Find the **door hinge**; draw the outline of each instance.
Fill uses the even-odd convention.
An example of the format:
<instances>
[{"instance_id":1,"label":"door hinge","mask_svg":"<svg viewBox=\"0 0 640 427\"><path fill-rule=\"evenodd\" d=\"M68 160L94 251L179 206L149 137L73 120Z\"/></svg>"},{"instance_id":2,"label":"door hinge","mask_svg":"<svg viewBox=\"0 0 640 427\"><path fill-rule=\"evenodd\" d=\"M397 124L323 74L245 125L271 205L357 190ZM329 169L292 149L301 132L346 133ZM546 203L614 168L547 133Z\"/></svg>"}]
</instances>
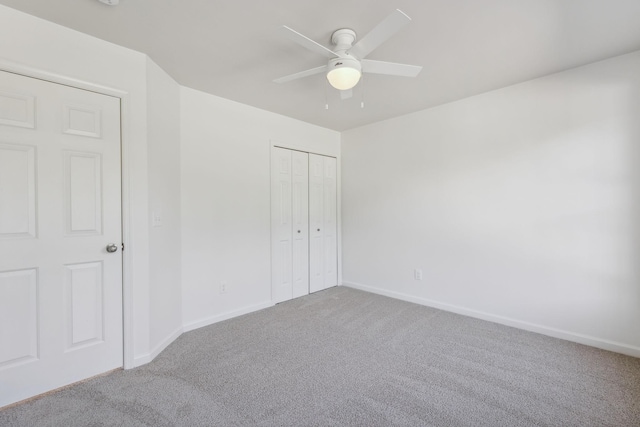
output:
<instances>
[{"instance_id":1,"label":"door hinge","mask_svg":"<svg viewBox=\"0 0 640 427\"><path fill-rule=\"evenodd\" d=\"M125 246L123 242L121 245L122 252L123 251L125 250Z\"/></svg>"}]
</instances>

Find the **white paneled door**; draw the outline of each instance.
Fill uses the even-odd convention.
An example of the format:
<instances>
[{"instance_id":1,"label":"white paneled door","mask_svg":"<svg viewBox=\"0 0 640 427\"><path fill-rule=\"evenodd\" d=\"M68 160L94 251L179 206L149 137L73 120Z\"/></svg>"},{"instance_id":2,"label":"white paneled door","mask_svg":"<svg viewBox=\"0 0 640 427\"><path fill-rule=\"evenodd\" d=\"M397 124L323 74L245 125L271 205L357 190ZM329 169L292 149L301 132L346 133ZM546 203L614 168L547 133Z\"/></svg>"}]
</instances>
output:
<instances>
[{"instance_id":1,"label":"white paneled door","mask_svg":"<svg viewBox=\"0 0 640 427\"><path fill-rule=\"evenodd\" d=\"M272 151L272 270L273 298L274 302L280 302L304 295L309 294L308 259L308 154L276 147Z\"/></svg>"},{"instance_id":2,"label":"white paneled door","mask_svg":"<svg viewBox=\"0 0 640 427\"><path fill-rule=\"evenodd\" d=\"M0 407L118 367L123 364L120 142L120 102L117 98L0 71Z\"/></svg>"},{"instance_id":3,"label":"white paneled door","mask_svg":"<svg viewBox=\"0 0 640 427\"><path fill-rule=\"evenodd\" d=\"M309 154L309 171L310 191L309 200L310 244L310 291L315 292L337 285L338 278L337 271L337 164L335 158L318 155Z\"/></svg>"},{"instance_id":4,"label":"white paneled door","mask_svg":"<svg viewBox=\"0 0 640 427\"><path fill-rule=\"evenodd\" d=\"M273 147L272 154L271 194L272 198L272 300L277 303L337 285L337 209L336 159L282 148Z\"/></svg>"}]
</instances>

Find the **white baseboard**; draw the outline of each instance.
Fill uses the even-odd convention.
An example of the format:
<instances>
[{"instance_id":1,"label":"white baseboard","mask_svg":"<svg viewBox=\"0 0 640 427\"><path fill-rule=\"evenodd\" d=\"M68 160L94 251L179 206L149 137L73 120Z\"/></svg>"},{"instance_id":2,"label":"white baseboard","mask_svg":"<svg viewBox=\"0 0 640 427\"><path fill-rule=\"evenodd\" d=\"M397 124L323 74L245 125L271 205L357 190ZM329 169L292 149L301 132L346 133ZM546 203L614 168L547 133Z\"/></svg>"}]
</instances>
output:
<instances>
[{"instance_id":1,"label":"white baseboard","mask_svg":"<svg viewBox=\"0 0 640 427\"><path fill-rule=\"evenodd\" d=\"M154 348L151 352L138 356L134 358L132 368L139 367L152 361L156 357L183 333L187 332L225 320L229 319L273 306L274 304L270 301L249 306L203 319L198 321L187 324L177 329L158 344Z\"/></svg>"},{"instance_id":2,"label":"white baseboard","mask_svg":"<svg viewBox=\"0 0 640 427\"><path fill-rule=\"evenodd\" d=\"M187 332L206 326L222 321L253 312L274 306L273 302L270 301L261 303L241 308L241 309L234 310L193 322L187 324L183 326L183 332Z\"/></svg>"},{"instance_id":3,"label":"white baseboard","mask_svg":"<svg viewBox=\"0 0 640 427\"><path fill-rule=\"evenodd\" d=\"M640 347L633 346L608 340L554 328L475 310L463 307L428 299L374 287L358 283L344 281L342 285L356 289L414 303L439 309L471 317L521 329L594 347L631 356L640 358Z\"/></svg>"},{"instance_id":4,"label":"white baseboard","mask_svg":"<svg viewBox=\"0 0 640 427\"><path fill-rule=\"evenodd\" d=\"M175 331L165 338L152 349L152 351L148 353L134 358L133 364L133 368L146 364L152 361L156 357L174 341L183 333L183 328L179 327Z\"/></svg>"}]
</instances>

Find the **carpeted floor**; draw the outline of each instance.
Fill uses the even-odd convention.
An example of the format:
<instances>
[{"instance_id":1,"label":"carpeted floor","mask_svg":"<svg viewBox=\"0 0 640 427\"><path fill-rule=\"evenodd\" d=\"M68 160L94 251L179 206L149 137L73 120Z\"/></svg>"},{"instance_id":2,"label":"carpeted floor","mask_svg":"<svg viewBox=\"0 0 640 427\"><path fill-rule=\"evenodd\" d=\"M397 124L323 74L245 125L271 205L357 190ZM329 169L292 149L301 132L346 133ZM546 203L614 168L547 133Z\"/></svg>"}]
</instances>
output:
<instances>
[{"instance_id":1,"label":"carpeted floor","mask_svg":"<svg viewBox=\"0 0 640 427\"><path fill-rule=\"evenodd\" d=\"M130 371L118 371L0 412L0 426L436 426L640 426L640 359L634 358L343 287L339 287L280 304L274 307L184 334L150 364Z\"/></svg>"}]
</instances>

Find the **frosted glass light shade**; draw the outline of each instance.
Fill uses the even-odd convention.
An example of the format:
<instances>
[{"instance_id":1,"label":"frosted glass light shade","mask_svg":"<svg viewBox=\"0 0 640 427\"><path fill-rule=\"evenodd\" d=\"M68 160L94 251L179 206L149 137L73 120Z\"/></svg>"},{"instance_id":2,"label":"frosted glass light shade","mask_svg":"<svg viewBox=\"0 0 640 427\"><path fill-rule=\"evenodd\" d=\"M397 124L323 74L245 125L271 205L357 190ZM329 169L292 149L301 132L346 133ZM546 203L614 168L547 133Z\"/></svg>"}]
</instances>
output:
<instances>
[{"instance_id":1,"label":"frosted glass light shade","mask_svg":"<svg viewBox=\"0 0 640 427\"><path fill-rule=\"evenodd\" d=\"M361 75L360 70L346 66L335 68L327 73L327 78L330 84L335 88L339 90L347 90L352 88L359 82Z\"/></svg>"},{"instance_id":2,"label":"frosted glass light shade","mask_svg":"<svg viewBox=\"0 0 640 427\"><path fill-rule=\"evenodd\" d=\"M361 77L361 65L359 61L353 57L346 55L347 56L330 59L328 63L327 68L330 70L326 76L330 84L335 88L339 90L348 90L354 87L359 81Z\"/></svg>"}]
</instances>

